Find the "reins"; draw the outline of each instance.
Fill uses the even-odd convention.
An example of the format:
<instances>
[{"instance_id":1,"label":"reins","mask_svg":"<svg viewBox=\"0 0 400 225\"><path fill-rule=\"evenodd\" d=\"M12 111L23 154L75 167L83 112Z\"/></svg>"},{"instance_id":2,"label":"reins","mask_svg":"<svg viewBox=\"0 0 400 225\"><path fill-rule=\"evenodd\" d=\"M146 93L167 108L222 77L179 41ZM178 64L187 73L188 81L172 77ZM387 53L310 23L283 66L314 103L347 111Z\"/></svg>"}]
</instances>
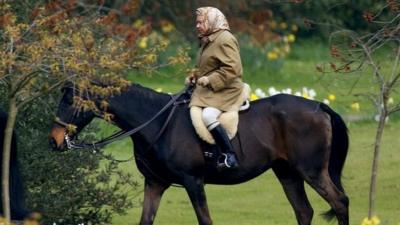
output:
<instances>
[{"instance_id":1,"label":"reins","mask_svg":"<svg viewBox=\"0 0 400 225\"><path fill-rule=\"evenodd\" d=\"M66 133L64 138L66 143L69 150L74 149L78 150L85 149L91 149L95 151L109 144L119 140L123 139L132 135L138 132L147 126L157 118L168 109L173 106L168 116L166 121L160 131L157 135L155 139L149 147L150 149L162 134L166 128L175 110L176 106L188 103L188 100L184 100L177 102L177 100L184 94L190 91L191 86L186 86L183 90L179 92L175 95L171 96L171 100L157 113L150 119L139 126L129 131L119 131L97 142L91 143L75 143ZM67 128L69 124L60 120L59 118L56 118L54 122Z\"/></svg>"},{"instance_id":2,"label":"reins","mask_svg":"<svg viewBox=\"0 0 400 225\"><path fill-rule=\"evenodd\" d=\"M168 116L162 127L150 145L146 149L143 154L147 153L149 149L151 149L161 136L166 129L174 113L177 106L182 104L186 104L191 100L185 99L181 101L177 101L181 96L192 91L193 86L186 86L183 90L174 95L171 96L171 100L157 113L150 119L139 126L129 131L124 131L122 130L115 133L106 138L94 143L75 143L66 132L64 139L66 143L69 150L74 149L79 150L86 149L90 149L94 151L92 152L97 152L97 150L111 143L125 138L140 131L152 122L168 109L172 106ZM144 156L143 157L135 151L133 156L126 160L113 160L119 162L126 162L131 160L136 157L137 160L140 160L147 169L155 178L164 183L168 183L148 166ZM54 122L64 127L70 126L70 124L63 121L58 118L56 118ZM177 185L171 184L171 186L182 187L181 185Z\"/></svg>"}]
</instances>

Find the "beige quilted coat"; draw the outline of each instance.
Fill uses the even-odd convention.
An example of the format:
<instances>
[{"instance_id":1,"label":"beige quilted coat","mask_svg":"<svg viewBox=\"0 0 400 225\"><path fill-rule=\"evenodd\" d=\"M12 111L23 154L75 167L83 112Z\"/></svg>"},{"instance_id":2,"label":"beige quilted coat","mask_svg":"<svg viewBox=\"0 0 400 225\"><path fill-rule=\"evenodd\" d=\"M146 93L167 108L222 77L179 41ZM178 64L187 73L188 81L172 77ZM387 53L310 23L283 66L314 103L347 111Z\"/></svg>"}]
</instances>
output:
<instances>
[{"instance_id":1,"label":"beige quilted coat","mask_svg":"<svg viewBox=\"0 0 400 225\"><path fill-rule=\"evenodd\" d=\"M208 76L210 83L209 87L202 87L199 85L196 86L191 99L190 106L209 107L214 107L223 111L237 111L242 103L239 99L242 98L243 83L241 78L242 76L242 66L240 57L238 41L236 39L228 30L220 30L208 36L209 41L200 48L197 63L197 70L195 74L196 79L197 79L203 76Z\"/></svg>"}]
</instances>

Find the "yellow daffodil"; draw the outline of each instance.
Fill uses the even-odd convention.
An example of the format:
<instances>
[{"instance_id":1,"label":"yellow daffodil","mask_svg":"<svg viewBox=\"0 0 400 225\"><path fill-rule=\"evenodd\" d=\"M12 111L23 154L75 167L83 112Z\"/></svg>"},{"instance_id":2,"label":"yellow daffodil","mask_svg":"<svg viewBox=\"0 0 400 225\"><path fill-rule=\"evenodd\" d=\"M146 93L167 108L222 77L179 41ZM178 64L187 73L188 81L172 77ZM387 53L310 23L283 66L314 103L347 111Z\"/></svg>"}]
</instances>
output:
<instances>
[{"instance_id":1,"label":"yellow daffodil","mask_svg":"<svg viewBox=\"0 0 400 225\"><path fill-rule=\"evenodd\" d=\"M368 217L364 218L361 224L362 225L379 225L380 223L380 219L376 216L372 217L370 220Z\"/></svg>"},{"instance_id":2,"label":"yellow daffodil","mask_svg":"<svg viewBox=\"0 0 400 225\"><path fill-rule=\"evenodd\" d=\"M285 55L285 52L279 48L278 47L274 47L272 50L273 53L274 51L277 55L279 57L277 58L282 57Z\"/></svg>"},{"instance_id":3,"label":"yellow daffodil","mask_svg":"<svg viewBox=\"0 0 400 225\"><path fill-rule=\"evenodd\" d=\"M277 22L275 21L271 21L270 24L269 24L271 29L276 29L277 25Z\"/></svg>"},{"instance_id":4,"label":"yellow daffodil","mask_svg":"<svg viewBox=\"0 0 400 225\"><path fill-rule=\"evenodd\" d=\"M355 102L351 104L351 108L356 111L359 111L360 109L360 104L357 102Z\"/></svg>"},{"instance_id":5,"label":"yellow daffodil","mask_svg":"<svg viewBox=\"0 0 400 225\"><path fill-rule=\"evenodd\" d=\"M169 44L170 43L168 39L162 39L160 42L160 47L162 48L166 48Z\"/></svg>"},{"instance_id":6,"label":"yellow daffodil","mask_svg":"<svg viewBox=\"0 0 400 225\"><path fill-rule=\"evenodd\" d=\"M267 53L267 56L268 60L272 61L278 59L278 54L276 52L272 51L271 51Z\"/></svg>"},{"instance_id":7,"label":"yellow daffodil","mask_svg":"<svg viewBox=\"0 0 400 225\"><path fill-rule=\"evenodd\" d=\"M307 93L303 93L302 96L303 97L307 99L311 99L311 96Z\"/></svg>"},{"instance_id":8,"label":"yellow daffodil","mask_svg":"<svg viewBox=\"0 0 400 225\"><path fill-rule=\"evenodd\" d=\"M157 55L153 54L147 54L144 61L147 63L151 64L155 62L157 59Z\"/></svg>"},{"instance_id":9,"label":"yellow daffodil","mask_svg":"<svg viewBox=\"0 0 400 225\"><path fill-rule=\"evenodd\" d=\"M288 26L287 23L283 22L279 24L280 28L283 29L287 29Z\"/></svg>"},{"instance_id":10,"label":"yellow daffodil","mask_svg":"<svg viewBox=\"0 0 400 225\"><path fill-rule=\"evenodd\" d=\"M158 87L160 88L156 88L156 92L162 92L162 88Z\"/></svg>"},{"instance_id":11,"label":"yellow daffodil","mask_svg":"<svg viewBox=\"0 0 400 225\"><path fill-rule=\"evenodd\" d=\"M146 48L147 48L147 44L148 38L147 37L143 37L140 41L139 43L139 47L143 49Z\"/></svg>"},{"instance_id":12,"label":"yellow daffodil","mask_svg":"<svg viewBox=\"0 0 400 225\"><path fill-rule=\"evenodd\" d=\"M253 101L258 99L257 95L254 93L252 93L250 97L250 101Z\"/></svg>"},{"instance_id":13,"label":"yellow daffodil","mask_svg":"<svg viewBox=\"0 0 400 225\"><path fill-rule=\"evenodd\" d=\"M283 48L283 49L285 53L289 53L290 51L290 45L289 44L285 44Z\"/></svg>"},{"instance_id":14,"label":"yellow daffodil","mask_svg":"<svg viewBox=\"0 0 400 225\"><path fill-rule=\"evenodd\" d=\"M173 24L169 22L167 22L163 24L161 28L164 33L168 33L174 30L174 28L175 28Z\"/></svg>"},{"instance_id":15,"label":"yellow daffodil","mask_svg":"<svg viewBox=\"0 0 400 225\"><path fill-rule=\"evenodd\" d=\"M380 224L380 220L377 216L373 216L371 219L373 225L377 225Z\"/></svg>"},{"instance_id":16,"label":"yellow daffodil","mask_svg":"<svg viewBox=\"0 0 400 225\"><path fill-rule=\"evenodd\" d=\"M388 104L390 105L394 103L394 100L391 96L388 100Z\"/></svg>"},{"instance_id":17,"label":"yellow daffodil","mask_svg":"<svg viewBox=\"0 0 400 225\"><path fill-rule=\"evenodd\" d=\"M143 21L139 19L137 20L133 23L133 27L138 28L142 26L143 25Z\"/></svg>"},{"instance_id":18,"label":"yellow daffodil","mask_svg":"<svg viewBox=\"0 0 400 225\"><path fill-rule=\"evenodd\" d=\"M291 30L294 32L297 32L298 30L298 26L294 24L291 26Z\"/></svg>"},{"instance_id":19,"label":"yellow daffodil","mask_svg":"<svg viewBox=\"0 0 400 225\"><path fill-rule=\"evenodd\" d=\"M332 101L336 100L336 96L334 94L330 94L328 97L329 100Z\"/></svg>"},{"instance_id":20,"label":"yellow daffodil","mask_svg":"<svg viewBox=\"0 0 400 225\"><path fill-rule=\"evenodd\" d=\"M367 218L364 218L361 224L362 225L372 225L371 221Z\"/></svg>"},{"instance_id":21,"label":"yellow daffodil","mask_svg":"<svg viewBox=\"0 0 400 225\"><path fill-rule=\"evenodd\" d=\"M288 37L288 42L292 43L293 42L294 42L296 38L294 34L289 34Z\"/></svg>"}]
</instances>

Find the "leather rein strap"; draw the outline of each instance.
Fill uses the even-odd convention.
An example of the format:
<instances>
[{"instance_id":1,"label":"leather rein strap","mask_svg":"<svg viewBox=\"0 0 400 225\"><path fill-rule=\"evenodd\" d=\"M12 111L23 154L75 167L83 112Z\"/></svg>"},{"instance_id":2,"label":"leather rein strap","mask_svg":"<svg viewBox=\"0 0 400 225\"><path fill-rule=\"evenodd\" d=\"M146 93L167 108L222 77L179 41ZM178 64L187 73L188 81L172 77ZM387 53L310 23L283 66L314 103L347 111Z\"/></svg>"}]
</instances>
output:
<instances>
[{"instance_id":1,"label":"leather rein strap","mask_svg":"<svg viewBox=\"0 0 400 225\"><path fill-rule=\"evenodd\" d=\"M160 137L167 127L168 124L171 119L174 112L177 106L181 104L185 104L189 102L189 100L183 100L178 102L177 100L184 94L190 92L191 86L187 86L181 91L175 95L171 96L171 100L156 114L150 119L139 126L129 131L120 131L115 133L104 139L94 143L76 143L70 139L67 133L64 139L67 145L67 148L71 150L72 149L80 150L81 149L89 149L96 150L101 148L111 143L125 138L140 131L152 122L168 109L171 106L173 106L163 126L160 130L156 137L148 148L149 150L153 146ZM66 127L70 124L64 122L57 118L56 118L54 122L62 126Z\"/></svg>"}]
</instances>

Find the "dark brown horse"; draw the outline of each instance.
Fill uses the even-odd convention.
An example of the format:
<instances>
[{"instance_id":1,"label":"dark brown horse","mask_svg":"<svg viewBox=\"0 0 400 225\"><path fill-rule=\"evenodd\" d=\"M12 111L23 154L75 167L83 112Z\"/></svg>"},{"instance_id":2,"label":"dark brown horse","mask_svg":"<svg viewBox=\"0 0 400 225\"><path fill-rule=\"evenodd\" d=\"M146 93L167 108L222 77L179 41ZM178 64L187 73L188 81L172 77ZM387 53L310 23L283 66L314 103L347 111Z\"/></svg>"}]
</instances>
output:
<instances>
[{"instance_id":1,"label":"dark brown horse","mask_svg":"<svg viewBox=\"0 0 400 225\"><path fill-rule=\"evenodd\" d=\"M153 143L156 135L163 126L168 115L168 109L143 129L131 136L133 141L137 167L145 177L144 204L140 224L149 225L153 223L163 192L172 184L181 184L187 191L200 225L212 225L203 184L238 184L249 180L272 168L281 183L287 197L295 212L298 224L310 225L314 213L304 190L304 181L319 193L330 205L331 209L326 215L330 217L336 216L340 225L349 225L348 210L349 200L345 194L340 179L348 148L348 140L347 129L341 117L325 104L295 96L282 94L252 102L250 109L240 113L238 135L232 140L239 162L239 168L230 170L218 171L215 167L215 162L209 162L202 154L206 151L211 151L215 148L200 140L196 134L192 125L187 104L178 106L163 134ZM113 122L123 130L131 130L146 122L170 101L171 95L156 92L138 85L132 85L129 90L120 95L110 98L108 111L114 115ZM80 91L64 88L64 94L59 106L57 116L61 122L55 123L50 136L50 143L56 151L65 148L65 128L62 124L75 124L78 132L96 116L93 112L81 112L76 115L72 102L73 95Z\"/></svg>"}]
</instances>

